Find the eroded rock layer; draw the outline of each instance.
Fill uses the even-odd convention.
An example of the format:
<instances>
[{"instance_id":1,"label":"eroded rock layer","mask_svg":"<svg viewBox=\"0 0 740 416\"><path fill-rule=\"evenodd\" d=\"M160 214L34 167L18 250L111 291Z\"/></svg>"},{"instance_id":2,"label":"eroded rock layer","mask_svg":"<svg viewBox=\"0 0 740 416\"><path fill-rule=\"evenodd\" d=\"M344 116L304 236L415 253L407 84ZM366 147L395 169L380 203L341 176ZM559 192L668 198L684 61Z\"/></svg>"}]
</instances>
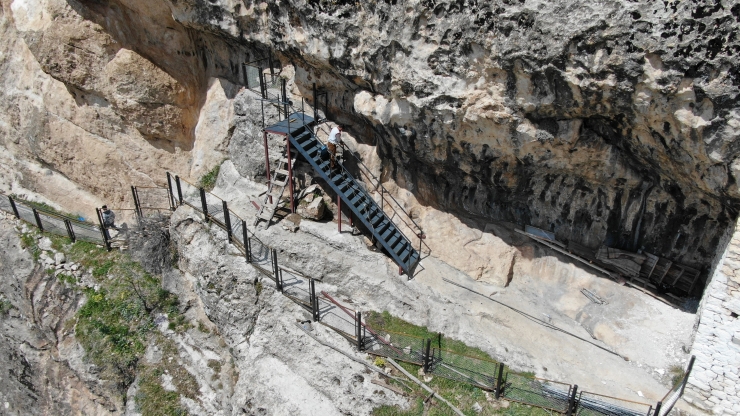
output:
<instances>
[{"instance_id":1,"label":"eroded rock layer","mask_svg":"<svg viewBox=\"0 0 740 416\"><path fill-rule=\"evenodd\" d=\"M242 63L273 50L285 65L294 65L297 91L309 98L313 82L330 91L330 119L349 124L349 131L367 143L377 144L387 175L425 204L454 213L534 225L593 248L603 244L630 250L644 250L696 267L708 267L720 235L733 223L739 205L737 143L740 127L737 29L740 5L731 0L647 1L436 0L363 2L322 0L266 2L222 0L141 2L137 0L97 1L5 0L2 30L24 44L42 72L63 84L71 98L58 111L28 104L29 112L11 111L9 137L33 157L77 183L95 182L92 191L105 194L102 184L92 181L68 160L71 154L104 177L111 167L85 155L81 143L92 143L114 161L113 171L129 172L133 164L121 146L148 156L137 162L136 173L157 176L163 168L199 176L226 154L229 128L210 138L200 121L215 78L228 83L221 94L233 99L235 84L243 83ZM79 126L79 141L60 139L75 129L69 125ZM204 157L213 141L217 156Z\"/></svg>"}]
</instances>

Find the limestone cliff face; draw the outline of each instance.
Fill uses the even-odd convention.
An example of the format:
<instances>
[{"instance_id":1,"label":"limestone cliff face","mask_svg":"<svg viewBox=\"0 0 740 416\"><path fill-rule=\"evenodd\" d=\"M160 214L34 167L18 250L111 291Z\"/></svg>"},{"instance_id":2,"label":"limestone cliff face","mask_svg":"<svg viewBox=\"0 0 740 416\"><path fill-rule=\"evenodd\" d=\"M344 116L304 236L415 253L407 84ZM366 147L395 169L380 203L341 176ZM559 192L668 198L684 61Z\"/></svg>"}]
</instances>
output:
<instances>
[{"instance_id":1,"label":"limestone cliff face","mask_svg":"<svg viewBox=\"0 0 740 416\"><path fill-rule=\"evenodd\" d=\"M413 191L422 202L464 214L533 224L592 247L603 243L633 250L641 248L698 266L706 265L721 233L738 213L737 163L738 111L737 33L740 5L731 1L649 2L523 1L426 1L397 2L299 1L267 2L172 2L173 17L185 25L271 45L296 67L296 83L306 92L314 80L331 91L331 117L352 124L350 131L378 144L390 172L402 186Z\"/></svg>"},{"instance_id":2,"label":"limestone cliff face","mask_svg":"<svg viewBox=\"0 0 740 416\"><path fill-rule=\"evenodd\" d=\"M2 29L25 54L45 84L30 87L57 96L67 95L64 114L29 104L31 112L8 108L11 141L76 183L90 182L79 170L80 157L92 171L104 173L110 163L82 157L91 142L119 172L132 165L143 175L159 175L164 168L198 176L227 153L229 134L225 125L209 136L199 122L214 78L229 84L219 95L229 101L242 78L240 63L274 50L284 64L294 64L297 91L308 98L313 81L330 91L330 118L350 125L350 131L366 143L377 144L385 172L423 204L469 216L531 224L556 232L557 237L595 247L603 243L631 250L644 249L695 266L707 266L721 234L735 219L739 205L737 143L740 127L737 29L740 5L730 0L652 1L515 0L483 1L298 1L117 1L5 0ZM74 129L69 124L80 126L79 140L60 139ZM130 154L146 155L133 164Z\"/></svg>"}]
</instances>

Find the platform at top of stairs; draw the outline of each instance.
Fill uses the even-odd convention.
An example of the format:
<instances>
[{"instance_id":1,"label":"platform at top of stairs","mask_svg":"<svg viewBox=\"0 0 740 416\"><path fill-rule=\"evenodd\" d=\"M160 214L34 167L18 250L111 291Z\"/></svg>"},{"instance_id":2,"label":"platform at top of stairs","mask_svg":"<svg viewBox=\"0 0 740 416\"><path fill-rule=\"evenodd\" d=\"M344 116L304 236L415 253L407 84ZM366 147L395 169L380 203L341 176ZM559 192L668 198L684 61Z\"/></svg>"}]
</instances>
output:
<instances>
[{"instance_id":1,"label":"platform at top of stairs","mask_svg":"<svg viewBox=\"0 0 740 416\"><path fill-rule=\"evenodd\" d=\"M291 132L310 124L314 122L314 118L304 113L297 112L293 113L287 118L277 123L266 127L265 131L276 134L286 135Z\"/></svg>"}]
</instances>

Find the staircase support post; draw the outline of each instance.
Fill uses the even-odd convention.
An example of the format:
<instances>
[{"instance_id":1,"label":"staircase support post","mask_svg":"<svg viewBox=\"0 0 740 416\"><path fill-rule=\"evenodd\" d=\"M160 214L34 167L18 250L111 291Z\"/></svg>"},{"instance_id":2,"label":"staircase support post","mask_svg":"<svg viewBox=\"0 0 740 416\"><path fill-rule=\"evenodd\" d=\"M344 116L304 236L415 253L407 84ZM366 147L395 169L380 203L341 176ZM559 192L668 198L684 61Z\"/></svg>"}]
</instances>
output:
<instances>
[{"instance_id":1,"label":"staircase support post","mask_svg":"<svg viewBox=\"0 0 740 416\"><path fill-rule=\"evenodd\" d=\"M247 228L245 220L242 220L242 235L245 248L245 256L247 263L251 263L252 262L251 255L251 245L248 236Z\"/></svg>"},{"instance_id":2,"label":"staircase support post","mask_svg":"<svg viewBox=\"0 0 740 416\"><path fill-rule=\"evenodd\" d=\"M288 173L288 178L290 197L290 209L291 213L295 213L294 190L293 180L292 163L291 152L290 137L290 133L286 138L287 147Z\"/></svg>"},{"instance_id":3,"label":"staircase support post","mask_svg":"<svg viewBox=\"0 0 740 416\"><path fill-rule=\"evenodd\" d=\"M660 402L657 402L655 409L653 413L654 416L661 416L662 401L658 401Z\"/></svg>"},{"instance_id":4,"label":"staircase support post","mask_svg":"<svg viewBox=\"0 0 740 416\"><path fill-rule=\"evenodd\" d=\"M363 350L362 333L361 312L357 311L356 314L356 333L357 347L358 351L362 351Z\"/></svg>"},{"instance_id":5,"label":"staircase support post","mask_svg":"<svg viewBox=\"0 0 740 416\"><path fill-rule=\"evenodd\" d=\"M341 202L341 198L338 193L337 197L337 201L338 221L338 232L340 233L342 232L341 225L342 221Z\"/></svg>"},{"instance_id":6,"label":"staircase support post","mask_svg":"<svg viewBox=\"0 0 740 416\"><path fill-rule=\"evenodd\" d=\"M271 176L269 160L268 142L267 137L267 131L263 129L263 137L265 153L265 158L266 174L268 190L268 196L270 204L272 204L272 195L270 192L271 180Z\"/></svg>"},{"instance_id":7,"label":"staircase support post","mask_svg":"<svg viewBox=\"0 0 740 416\"><path fill-rule=\"evenodd\" d=\"M314 123L318 123L319 120L318 115L318 104L317 89L315 81L313 84L313 97L314 117Z\"/></svg>"}]
</instances>

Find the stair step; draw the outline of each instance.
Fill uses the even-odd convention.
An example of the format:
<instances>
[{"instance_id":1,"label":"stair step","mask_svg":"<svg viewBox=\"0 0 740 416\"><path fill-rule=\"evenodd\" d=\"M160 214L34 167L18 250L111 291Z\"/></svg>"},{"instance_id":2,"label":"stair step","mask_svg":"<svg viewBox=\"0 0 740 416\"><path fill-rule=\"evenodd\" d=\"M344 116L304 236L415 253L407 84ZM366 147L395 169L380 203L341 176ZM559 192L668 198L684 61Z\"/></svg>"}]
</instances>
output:
<instances>
[{"instance_id":1,"label":"stair step","mask_svg":"<svg viewBox=\"0 0 740 416\"><path fill-rule=\"evenodd\" d=\"M384 241L388 241L391 237L395 230L391 229L393 228L389 228L384 231L384 232L380 234L380 239Z\"/></svg>"},{"instance_id":2,"label":"stair step","mask_svg":"<svg viewBox=\"0 0 740 416\"><path fill-rule=\"evenodd\" d=\"M401 251L398 255L401 260L401 262L405 264L411 256L412 250L410 247L406 246L403 251Z\"/></svg>"},{"instance_id":3,"label":"stair step","mask_svg":"<svg viewBox=\"0 0 740 416\"><path fill-rule=\"evenodd\" d=\"M283 180L273 180L272 183L273 185L280 186L285 186L287 183L287 177Z\"/></svg>"},{"instance_id":4,"label":"stair step","mask_svg":"<svg viewBox=\"0 0 740 416\"><path fill-rule=\"evenodd\" d=\"M392 249L394 249L399 242L403 240L399 232L398 234L395 229L394 231L390 237L386 240L388 244L388 246Z\"/></svg>"},{"instance_id":5,"label":"stair step","mask_svg":"<svg viewBox=\"0 0 740 416\"><path fill-rule=\"evenodd\" d=\"M362 194L358 194L360 195L355 195L354 197L350 197L349 201L351 205L357 207L364 197Z\"/></svg>"},{"instance_id":6,"label":"stair step","mask_svg":"<svg viewBox=\"0 0 740 416\"><path fill-rule=\"evenodd\" d=\"M300 143L301 142L306 140L307 139L312 138L312 134L310 132L306 131L303 132L297 135L294 133L292 134L295 140Z\"/></svg>"},{"instance_id":7,"label":"stair step","mask_svg":"<svg viewBox=\"0 0 740 416\"><path fill-rule=\"evenodd\" d=\"M275 172L276 175L284 175L286 176L290 173L287 170L283 169L276 169Z\"/></svg>"}]
</instances>

